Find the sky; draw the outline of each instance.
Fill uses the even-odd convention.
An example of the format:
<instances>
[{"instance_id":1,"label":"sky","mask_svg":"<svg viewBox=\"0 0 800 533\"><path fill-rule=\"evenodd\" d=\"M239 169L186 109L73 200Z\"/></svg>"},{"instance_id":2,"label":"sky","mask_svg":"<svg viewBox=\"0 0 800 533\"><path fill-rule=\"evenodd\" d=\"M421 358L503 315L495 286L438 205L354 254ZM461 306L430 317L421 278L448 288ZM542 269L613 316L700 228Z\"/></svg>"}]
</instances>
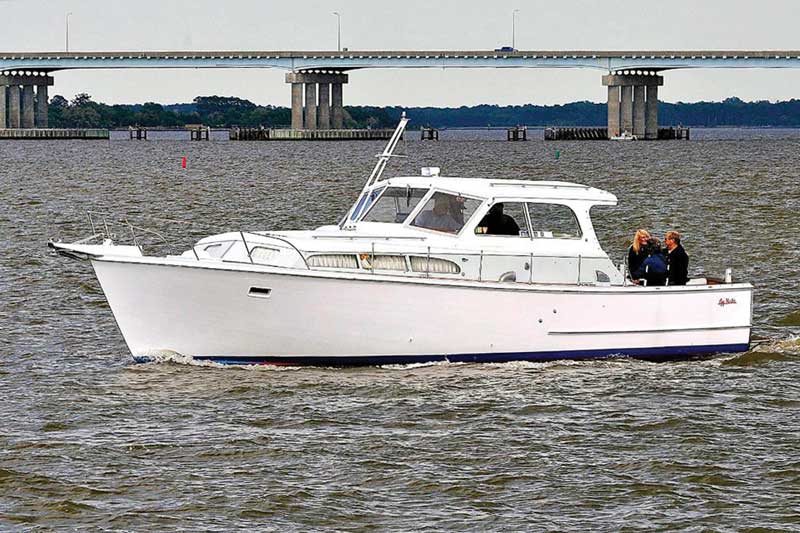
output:
<instances>
[{"instance_id":1,"label":"sky","mask_svg":"<svg viewBox=\"0 0 800 533\"><path fill-rule=\"evenodd\" d=\"M64 51L67 12L69 13L70 51L277 50L335 50L337 45L337 11L341 16L342 46L354 50L489 50L512 43L512 13L516 10L515 46L521 50L638 50L680 49L800 50L800 0L646 0L510 0L506 2L466 0L293 0L0 0L4 23L0 38L0 52ZM602 71L591 69L365 69L350 72L350 82L344 89L344 105L384 105L452 107L486 104L508 105L525 104L551 105L583 100L604 102L608 93L601 83ZM290 86L284 82L285 71L274 69L133 69L129 70L79 70L56 72L50 95L60 94L70 99L77 93L89 93L95 101L110 103L185 103L200 95L240 96L261 105L290 106ZM800 68L796 69L690 69L665 72L659 99L670 102L717 101L734 95L748 101L800 99Z\"/></svg>"}]
</instances>

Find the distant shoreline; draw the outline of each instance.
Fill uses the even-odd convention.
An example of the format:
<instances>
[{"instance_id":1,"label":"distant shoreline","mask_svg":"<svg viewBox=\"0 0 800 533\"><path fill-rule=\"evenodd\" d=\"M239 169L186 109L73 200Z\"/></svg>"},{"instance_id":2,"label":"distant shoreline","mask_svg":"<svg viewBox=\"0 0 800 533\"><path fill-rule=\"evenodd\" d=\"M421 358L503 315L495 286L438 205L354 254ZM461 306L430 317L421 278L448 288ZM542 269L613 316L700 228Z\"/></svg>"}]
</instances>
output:
<instances>
[{"instance_id":1,"label":"distant shoreline","mask_svg":"<svg viewBox=\"0 0 800 533\"><path fill-rule=\"evenodd\" d=\"M99 128L114 129L132 126L161 127L182 127L188 124L201 124L215 128L246 127L287 128L291 122L291 110L287 107L267 105L261 106L237 97L207 96L197 97L190 103L164 105L156 103L109 105L92 101L89 95L79 94L70 102L58 94L51 99L49 114L50 126L58 128ZM584 101L548 106L528 104L507 106L487 105L453 107L345 106L345 128L393 128L403 111L412 118L412 127L422 126L443 129L484 129L488 127L504 128L519 125L534 127L605 127L607 122L607 104ZM772 103L767 101L748 102L732 97L720 102L671 103L659 102L659 123L664 126L677 125L699 128L800 128L800 99Z\"/></svg>"}]
</instances>

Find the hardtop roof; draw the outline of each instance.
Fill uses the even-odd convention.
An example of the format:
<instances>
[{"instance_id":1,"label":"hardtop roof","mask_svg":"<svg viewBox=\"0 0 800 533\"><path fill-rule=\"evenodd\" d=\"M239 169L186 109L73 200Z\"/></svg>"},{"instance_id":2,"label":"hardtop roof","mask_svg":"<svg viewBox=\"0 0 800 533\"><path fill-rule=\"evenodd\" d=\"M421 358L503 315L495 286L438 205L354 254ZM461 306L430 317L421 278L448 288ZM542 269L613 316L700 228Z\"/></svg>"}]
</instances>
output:
<instances>
[{"instance_id":1,"label":"hardtop roof","mask_svg":"<svg viewBox=\"0 0 800 533\"><path fill-rule=\"evenodd\" d=\"M375 184L372 188L378 188L386 185L406 187L435 188L470 196L477 196L485 198L501 198L508 199L517 198L521 200L555 200L587 202L594 204L605 204L614 205L618 202L616 196L606 191L585 185L570 182L498 179L472 178L409 176L411 177L395 177L383 180Z\"/></svg>"}]
</instances>

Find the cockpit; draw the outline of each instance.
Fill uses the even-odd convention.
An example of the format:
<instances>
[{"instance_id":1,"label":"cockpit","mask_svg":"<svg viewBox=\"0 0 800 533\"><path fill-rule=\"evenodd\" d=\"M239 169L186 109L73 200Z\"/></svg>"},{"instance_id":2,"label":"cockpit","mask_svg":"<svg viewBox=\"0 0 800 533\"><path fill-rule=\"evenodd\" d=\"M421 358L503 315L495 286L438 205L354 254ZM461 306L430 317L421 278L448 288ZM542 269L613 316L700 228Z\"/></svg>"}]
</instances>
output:
<instances>
[{"instance_id":1,"label":"cockpit","mask_svg":"<svg viewBox=\"0 0 800 533\"><path fill-rule=\"evenodd\" d=\"M482 214L480 219L472 225L477 236L517 237L539 239L581 239L583 231L571 207L557 203L530 201L490 201L485 209L480 208L487 199L422 187L390 185L374 189L363 196L353 216L353 220L394 224L406 224L411 227L453 235L459 234L479 210Z\"/></svg>"},{"instance_id":2,"label":"cockpit","mask_svg":"<svg viewBox=\"0 0 800 533\"><path fill-rule=\"evenodd\" d=\"M474 198L442 191L434 191L429 195L430 189L418 187L405 187L389 186L373 191L364 197L362 202L363 206L356 211L366 212L360 219L365 222L374 222L403 224L407 222L413 227L457 235L483 202L482 198ZM409 221L409 216L414 213L421 201L426 198L425 204L416 213L413 219Z\"/></svg>"}]
</instances>

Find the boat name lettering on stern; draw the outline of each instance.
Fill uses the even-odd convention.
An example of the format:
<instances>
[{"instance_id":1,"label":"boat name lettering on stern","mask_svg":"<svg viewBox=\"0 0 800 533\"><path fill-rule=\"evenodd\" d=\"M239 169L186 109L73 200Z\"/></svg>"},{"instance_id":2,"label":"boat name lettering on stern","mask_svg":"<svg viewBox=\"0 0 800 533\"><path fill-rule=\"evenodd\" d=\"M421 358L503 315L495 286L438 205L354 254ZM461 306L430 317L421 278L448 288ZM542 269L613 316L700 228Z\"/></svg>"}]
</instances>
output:
<instances>
[{"instance_id":1,"label":"boat name lettering on stern","mask_svg":"<svg viewBox=\"0 0 800 533\"><path fill-rule=\"evenodd\" d=\"M733 304L737 304L737 302L735 298L720 298L718 302L719 307L724 307L724 306Z\"/></svg>"}]
</instances>

